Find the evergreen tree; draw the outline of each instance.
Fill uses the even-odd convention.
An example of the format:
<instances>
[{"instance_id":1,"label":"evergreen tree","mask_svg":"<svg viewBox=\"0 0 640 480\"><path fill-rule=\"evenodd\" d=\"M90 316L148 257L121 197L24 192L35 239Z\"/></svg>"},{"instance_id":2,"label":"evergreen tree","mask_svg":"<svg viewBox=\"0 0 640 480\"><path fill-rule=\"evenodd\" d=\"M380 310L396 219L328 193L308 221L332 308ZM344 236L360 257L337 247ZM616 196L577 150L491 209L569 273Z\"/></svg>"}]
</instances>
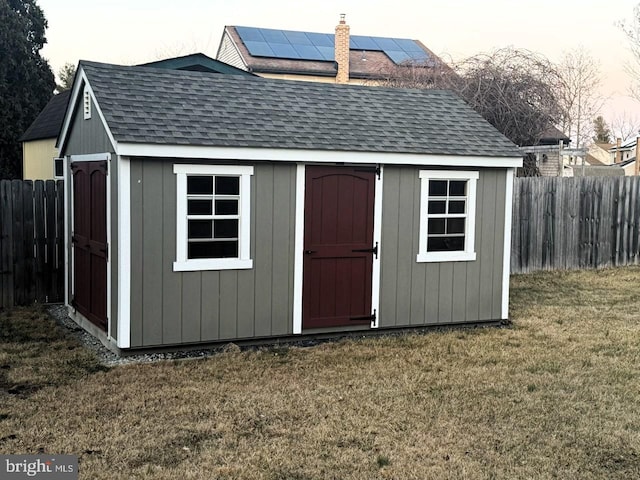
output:
<instances>
[{"instance_id":1,"label":"evergreen tree","mask_svg":"<svg viewBox=\"0 0 640 480\"><path fill-rule=\"evenodd\" d=\"M594 142L603 143L611 143L611 132L609 127L605 121L602 116L597 116L593 122L594 130Z\"/></svg>"},{"instance_id":2,"label":"evergreen tree","mask_svg":"<svg viewBox=\"0 0 640 480\"><path fill-rule=\"evenodd\" d=\"M45 33L47 22L41 8L36 4L36 0L0 0L0 178L21 178L22 153L19 138L42 110L52 96L55 85L54 76L48 63L39 53L46 42Z\"/></svg>"}]
</instances>

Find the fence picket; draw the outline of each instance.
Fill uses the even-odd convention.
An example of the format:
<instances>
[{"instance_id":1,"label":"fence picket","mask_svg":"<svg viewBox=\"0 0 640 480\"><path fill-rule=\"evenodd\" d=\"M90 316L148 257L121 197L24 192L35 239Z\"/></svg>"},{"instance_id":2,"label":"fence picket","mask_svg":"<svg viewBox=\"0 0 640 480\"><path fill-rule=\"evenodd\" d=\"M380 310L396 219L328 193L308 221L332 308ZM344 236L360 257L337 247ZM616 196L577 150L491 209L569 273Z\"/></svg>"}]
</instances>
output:
<instances>
[{"instance_id":1,"label":"fence picket","mask_svg":"<svg viewBox=\"0 0 640 480\"><path fill-rule=\"evenodd\" d=\"M63 198L63 182L41 181L1 180L0 185L0 308L9 308L15 305L60 301L64 298L64 267L63 232L64 210L62 205L58 208L57 203L61 203ZM47 255L53 261L48 261Z\"/></svg>"},{"instance_id":2,"label":"fence picket","mask_svg":"<svg viewBox=\"0 0 640 480\"><path fill-rule=\"evenodd\" d=\"M640 177L531 178L515 178L512 235L512 250L511 273L524 273L537 270L591 268L640 263Z\"/></svg>"}]
</instances>

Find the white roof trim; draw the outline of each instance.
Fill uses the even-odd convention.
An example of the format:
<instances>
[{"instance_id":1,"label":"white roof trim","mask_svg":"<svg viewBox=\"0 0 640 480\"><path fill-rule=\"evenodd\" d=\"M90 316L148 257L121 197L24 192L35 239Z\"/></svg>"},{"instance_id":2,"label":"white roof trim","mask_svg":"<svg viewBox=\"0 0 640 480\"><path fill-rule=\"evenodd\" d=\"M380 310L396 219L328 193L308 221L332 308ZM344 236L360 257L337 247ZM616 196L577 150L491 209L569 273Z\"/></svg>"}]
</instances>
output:
<instances>
[{"instance_id":1,"label":"white roof trim","mask_svg":"<svg viewBox=\"0 0 640 480\"><path fill-rule=\"evenodd\" d=\"M315 150L270 148L228 147L198 146L188 145L170 145L119 143L116 148L116 154L126 156L131 156L165 158L179 158L266 161L275 161L321 163L332 163L341 162L357 164L418 165L425 166L482 167L514 168L522 166L522 157L502 157L424 154L350 151Z\"/></svg>"},{"instance_id":2,"label":"white roof trim","mask_svg":"<svg viewBox=\"0 0 640 480\"><path fill-rule=\"evenodd\" d=\"M107 123L84 71L80 64L76 77L68 104L71 108L67 108L60 135L58 138L58 151L62 152L64 148L70 132L70 128L79 95L83 95L84 91L81 85L85 85L88 90L93 103L113 148L117 152L117 143Z\"/></svg>"}]
</instances>

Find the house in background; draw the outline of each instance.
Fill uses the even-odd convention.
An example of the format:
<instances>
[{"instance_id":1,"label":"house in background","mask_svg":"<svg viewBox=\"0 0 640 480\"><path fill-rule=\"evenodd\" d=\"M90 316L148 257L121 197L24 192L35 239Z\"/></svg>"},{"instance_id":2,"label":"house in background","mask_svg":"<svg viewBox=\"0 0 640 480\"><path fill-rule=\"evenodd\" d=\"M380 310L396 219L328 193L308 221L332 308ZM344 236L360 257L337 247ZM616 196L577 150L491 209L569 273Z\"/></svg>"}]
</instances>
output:
<instances>
[{"instance_id":1,"label":"house in background","mask_svg":"<svg viewBox=\"0 0 640 480\"><path fill-rule=\"evenodd\" d=\"M59 158L54 164L54 159L58 159L58 150L55 146L63 121L70 92L66 91L53 97L23 135L20 140L23 146L23 179L62 179L62 162ZM140 65L146 67L235 75L252 76L250 72L240 69L211 58L201 53L197 53L189 55L160 60Z\"/></svg>"},{"instance_id":2,"label":"house in background","mask_svg":"<svg viewBox=\"0 0 640 480\"><path fill-rule=\"evenodd\" d=\"M244 70L233 66L200 53L192 54L155 61L138 65L138 66L143 67L163 68L177 70L194 71L210 73L217 73L233 75L254 75Z\"/></svg>"},{"instance_id":3,"label":"house in background","mask_svg":"<svg viewBox=\"0 0 640 480\"><path fill-rule=\"evenodd\" d=\"M255 73L263 77L322 82L361 84L384 80L396 67L409 64L420 65L436 70L449 69L438 57L418 40L396 38L350 35L350 28L346 23L343 15L333 34L238 26L226 26L221 39L216 58L241 69Z\"/></svg>"},{"instance_id":4,"label":"house in background","mask_svg":"<svg viewBox=\"0 0 640 480\"><path fill-rule=\"evenodd\" d=\"M616 144L609 149L609 153L614 165L615 165L623 169L625 175L629 176L630 175L636 176L640 175L640 165L637 161L640 143L639 142L640 137L634 137L623 142L620 138L617 139Z\"/></svg>"},{"instance_id":5,"label":"house in background","mask_svg":"<svg viewBox=\"0 0 640 480\"><path fill-rule=\"evenodd\" d=\"M66 241L66 304L73 319L117 351L226 342L288 339L439 325L495 323L508 318L512 188L515 168L523 165L520 150L452 92L328 84L81 62L58 144L65 161Z\"/></svg>"},{"instance_id":6,"label":"house in background","mask_svg":"<svg viewBox=\"0 0 640 480\"><path fill-rule=\"evenodd\" d=\"M20 139L22 143L23 159L23 179L30 180L43 180L61 178L63 174L61 161L54 165L54 159L58 158L58 150L56 146L56 140L59 135L71 91L65 91L53 97L39 114Z\"/></svg>"}]
</instances>

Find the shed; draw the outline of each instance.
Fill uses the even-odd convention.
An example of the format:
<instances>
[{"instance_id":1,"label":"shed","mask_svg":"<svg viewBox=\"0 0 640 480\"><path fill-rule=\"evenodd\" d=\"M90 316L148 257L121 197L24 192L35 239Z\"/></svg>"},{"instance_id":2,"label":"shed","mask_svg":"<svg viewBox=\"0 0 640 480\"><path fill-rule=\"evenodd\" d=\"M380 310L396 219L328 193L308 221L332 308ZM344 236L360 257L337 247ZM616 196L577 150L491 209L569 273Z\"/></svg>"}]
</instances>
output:
<instances>
[{"instance_id":1,"label":"shed","mask_svg":"<svg viewBox=\"0 0 640 480\"><path fill-rule=\"evenodd\" d=\"M65 159L67 266L66 302L71 317L117 351L234 341L253 341L425 326L495 322L508 318L511 203L514 169L523 163L517 148L453 93L435 90L410 90L290 81L80 62L58 146Z\"/></svg>"}]
</instances>

